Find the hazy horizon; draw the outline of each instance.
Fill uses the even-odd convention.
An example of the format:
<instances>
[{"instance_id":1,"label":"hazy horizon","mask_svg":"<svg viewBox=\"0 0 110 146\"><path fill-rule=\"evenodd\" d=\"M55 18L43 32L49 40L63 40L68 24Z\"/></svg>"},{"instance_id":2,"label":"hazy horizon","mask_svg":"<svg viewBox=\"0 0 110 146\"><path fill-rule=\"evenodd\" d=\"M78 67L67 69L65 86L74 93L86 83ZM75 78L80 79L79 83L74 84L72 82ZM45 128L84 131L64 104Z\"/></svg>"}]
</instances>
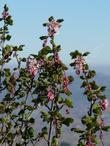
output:
<instances>
[{"instance_id":1,"label":"hazy horizon","mask_svg":"<svg viewBox=\"0 0 110 146\"><path fill-rule=\"evenodd\" d=\"M109 65L110 67L110 61L109 57L110 51L110 21L109 17L110 11L110 1L108 0L104 1L100 0L87 1L89 0L78 1L74 0L64 1L55 1L51 2L51 0L44 1L42 0L34 0L28 1L24 0L21 2L22 1L18 1L2 0L4 1L0 1L0 12L2 12L3 6L5 3L9 6L10 10L10 14L11 14L14 20L14 26L10 28L10 32L12 35L12 39L9 44L17 45L22 44L26 45L25 49L23 50L25 51L20 54L27 56L31 53L37 53L40 49L42 45L42 42L38 39L42 35L46 35L47 33L45 29L43 28L42 23L46 22L48 18L48 17L53 15L56 19L59 18L63 18L64 20L63 25L60 30L60 32L58 36L56 36L56 42L62 46L61 57L66 63L70 62L70 59L69 52L73 51L77 49L81 51L87 51L91 52L91 53L87 60L92 65L104 65L102 66ZM67 53L66 58L65 57L65 53L66 55Z\"/></svg>"}]
</instances>

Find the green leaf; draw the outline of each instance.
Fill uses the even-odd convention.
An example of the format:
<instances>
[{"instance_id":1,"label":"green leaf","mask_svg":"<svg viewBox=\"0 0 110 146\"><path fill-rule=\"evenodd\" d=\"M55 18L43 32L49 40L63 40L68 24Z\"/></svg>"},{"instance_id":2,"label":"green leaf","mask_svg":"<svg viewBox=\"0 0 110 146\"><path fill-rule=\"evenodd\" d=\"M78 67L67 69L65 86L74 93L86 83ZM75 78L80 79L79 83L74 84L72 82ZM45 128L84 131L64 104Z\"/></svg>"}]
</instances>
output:
<instances>
[{"instance_id":1,"label":"green leaf","mask_svg":"<svg viewBox=\"0 0 110 146\"><path fill-rule=\"evenodd\" d=\"M8 7L5 3L4 8L4 10L7 11L10 9Z\"/></svg>"},{"instance_id":2,"label":"green leaf","mask_svg":"<svg viewBox=\"0 0 110 146\"><path fill-rule=\"evenodd\" d=\"M64 102L67 106L73 108L73 100L70 98L66 98Z\"/></svg>"},{"instance_id":3,"label":"green leaf","mask_svg":"<svg viewBox=\"0 0 110 146\"><path fill-rule=\"evenodd\" d=\"M93 78L96 74L95 70L90 70L88 73L87 78L89 79Z\"/></svg>"},{"instance_id":4,"label":"green leaf","mask_svg":"<svg viewBox=\"0 0 110 146\"><path fill-rule=\"evenodd\" d=\"M59 146L59 139L54 136L52 139L52 146Z\"/></svg>"},{"instance_id":5,"label":"green leaf","mask_svg":"<svg viewBox=\"0 0 110 146\"><path fill-rule=\"evenodd\" d=\"M52 16L48 18L48 20L50 23L53 19L54 21L54 17Z\"/></svg>"},{"instance_id":6,"label":"green leaf","mask_svg":"<svg viewBox=\"0 0 110 146\"><path fill-rule=\"evenodd\" d=\"M71 96L72 94L72 93L69 89L66 93L67 96Z\"/></svg>"},{"instance_id":7,"label":"green leaf","mask_svg":"<svg viewBox=\"0 0 110 146\"><path fill-rule=\"evenodd\" d=\"M19 115L23 115L25 112L24 108L23 110L22 108L18 114Z\"/></svg>"},{"instance_id":8,"label":"green leaf","mask_svg":"<svg viewBox=\"0 0 110 146\"><path fill-rule=\"evenodd\" d=\"M1 119L3 123L7 124L9 120L7 117L5 117Z\"/></svg>"},{"instance_id":9,"label":"green leaf","mask_svg":"<svg viewBox=\"0 0 110 146\"><path fill-rule=\"evenodd\" d=\"M24 45L20 45L18 48L18 51L23 51L23 49Z\"/></svg>"},{"instance_id":10,"label":"green leaf","mask_svg":"<svg viewBox=\"0 0 110 146\"><path fill-rule=\"evenodd\" d=\"M84 69L87 70L89 69L89 65L87 64L88 63L84 64Z\"/></svg>"},{"instance_id":11,"label":"green leaf","mask_svg":"<svg viewBox=\"0 0 110 146\"><path fill-rule=\"evenodd\" d=\"M83 116L81 120L84 125L86 125L92 123L92 117L88 116L84 116L84 118Z\"/></svg>"},{"instance_id":12,"label":"green leaf","mask_svg":"<svg viewBox=\"0 0 110 146\"><path fill-rule=\"evenodd\" d=\"M49 116L48 112L42 110L41 113L41 117L43 120L44 121L48 121L49 120Z\"/></svg>"},{"instance_id":13,"label":"green leaf","mask_svg":"<svg viewBox=\"0 0 110 146\"><path fill-rule=\"evenodd\" d=\"M102 113L100 106L98 104L94 104L93 107L93 112L96 114L101 115Z\"/></svg>"},{"instance_id":14,"label":"green leaf","mask_svg":"<svg viewBox=\"0 0 110 146\"><path fill-rule=\"evenodd\" d=\"M35 123L35 119L31 117L29 120L30 123L33 124Z\"/></svg>"},{"instance_id":15,"label":"green leaf","mask_svg":"<svg viewBox=\"0 0 110 146\"><path fill-rule=\"evenodd\" d=\"M102 130L108 132L110 130L110 126L106 126L102 128Z\"/></svg>"},{"instance_id":16,"label":"green leaf","mask_svg":"<svg viewBox=\"0 0 110 146\"><path fill-rule=\"evenodd\" d=\"M13 114L11 117L11 119L14 119L18 117L18 116Z\"/></svg>"},{"instance_id":17,"label":"green leaf","mask_svg":"<svg viewBox=\"0 0 110 146\"><path fill-rule=\"evenodd\" d=\"M39 51L39 55L41 56L46 55L49 53L52 53L52 49L48 46L44 48Z\"/></svg>"},{"instance_id":18,"label":"green leaf","mask_svg":"<svg viewBox=\"0 0 110 146\"><path fill-rule=\"evenodd\" d=\"M43 23L44 28L45 27L48 26L48 23Z\"/></svg>"},{"instance_id":19,"label":"green leaf","mask_svg":"<svg viewBox=\"0 0 110 146\"><path fill-rule=\"evenodd\" d=\"M99 87L94 80L93 82L91 82L92 89L95 90L99 89Z\"/></svg>"},{"instance_id":20,"label":"green leaf","mask_svg":"<svg viewBox=\"0 0 110 146\"><path fill-rule=\"evenodd\" d=\"M1 65L5 62L3 60L0 60L0 65Z\"/></svg>"},{"instance_id":21,"label":"green leaf","mask_svg":"<svg viewBox=\"0 0 110 146\"><path fill-rule=\"evenodd\" d=\"M59 46L56 46L55 51L59 52L61 49L61 45L57 45Z\"/></svg>"},{"instance_id":22,"label":"green leaf","mask_svg":"<svg viewBox=\"0 0 110 146\"><path fill-rule=\"evenodd\" d=\"M4 111L5 107L1 102L0 104L0 113L2 113Z\"/></svg>"},{"instance_id":23,"label":"green leaf","mask_svg":"<svg viewBox=\"0 0 110 146\"><path fill-rule=\"evenodd\" d=\"M7 134L7 138L8 140L12 140L14 137L13 132L12 134L11 132Z\"/></svg>"},{"instance_id":24,"label":"green leaf","mask_svg":"<svg viewBox=\"0 0 110 146\"><path fill-rule=\"evenodd\" d=\"M86 78L82 75L81 74L80 79L84 80Z\"/></svg>"},{"instance_id":25,"label":"green leaf","mask_svg":"<svg viewBox=\"0 0 110 146\"><path fill-rule=\"evenodd\" d=\"M5 71L5 75L6 77L10 77L11 73L9 68L5 68L4 71Z\"/></svg>"},{"instance_id":26,"label":"green leaf","mask_svg":"<svg viewBox=\"0 0 110 146\"><path fill-rule=\"evenodd\" d=\"M68 70L68 68L63 62L62 65L62 70Z\"/></svg>"},{"instance_id":27,"label":"green leaf","mask_svg":"<svg viewBox=\"0 0 110 146\"><path fill-rule=\"evenodd\" d=\"M5 20L7 20L7 24L9 25L13 25L13 21L11 17L12 16L7 16L9 17Z\"/></svg>"},{"instance_id":28,"label":"green leaf","mask_svg":"<svg viewBox=\"0 0 110 146\"><path fill-rule=\"evenodd\" d=\"M70 83L74 81L74 77L69 75L68 78Z\"/></svg>"},{"instance_id":29,"label":"green leaf","mask_svg":"<svg viewBox=\"0 0 110 146\"><path fill-rule=\"evenodd\" d=\"M84 143L80 141L77 145L78 146L85 146L85 144Z\"/></svg>"},{"instance_id":30,"label":"green leaf","mask_svg":"<svg viewBox=\"0 0 110 146\"><path fill-rule=\"evenodd\" d=\"M100 89L101 92L104 92L106 90L106 86L102 86Z\"/></svg>"},{"instance_id":31,"label":"green leaf","mask_svg":"<svg viewBox=\"0 0 110 146\"><path fill-rule=\"evenodd\" d=\"M7 35L6 38L8 42L11 38L11 35Z\"/></svg>"},{"instance_id":32,"label":"green leaf","mask_svg":"<svg viewBox=\"0 0 110 146\"><path fill-rule=\"evenodd\" d=\"M34 130L31 126L28 130L28 133L30 138L34 137Z\"/></svg>"},{"instance_id":33,"label":"green leaf","mask_svg":"<svg viewBox=\"0 0 110 146\"><path fill-rule=\"evenodd\" d=\"M89 84L85 81L83 81L80 87L83 88L81 87L85 87Z\"/></svg>"},{"instance_id":34,"label":"green leaf","mask_svg":"<svg viewBox=\"0 0 110 146\"><path fill-rule=\"evenodd\" d=\"M63 120L63 124L67 126L67 127L71 126L69 125L72 124L74 120L72 119L74 118L66 118Z\"/></svg>"},{"instance_id":35,"label":"green leaf","mask_svg":"<svg viewBox=\"0 0 110 146\"><path fill-rule=\"evenodd\" d=\"M41 36L40 39L43 40L47 39L49 37L47 36Z\"/></svg>"},{"instance_id":36,"label":"green leaf","mask_svg":"<svg viewBox=\"0 0 110 146\"><path fill-rule=\"evenodd\" d=\"M26 58L22 58L21 60L22 62L26 62Z\"/></svg>"},{"instance_id":37,"label":"green leaf","mask_svg":"<svg viewBox=\"0 0 110 146\"><path fill-rule=\"evenodd\" d=\"M71 128L71 131L73 131L77 133L83 133L84 131L79 128Z\"/></svg>"},{"instance_id":38,"label":"green leaf","mask_svg":"<svg viewBox=\"0 0 110 146\"><path fill-rule=\"evenodd\" d=\"M70 57L71 55L72 59L75 59L78 55L81 56L82 56L82 52L81 54L78 50L75 51L70 53Z\"/></svg>"},{"instance_id":39,"label":"green leaf","mask_svg":"<svg viewBox=\"0 0 110 146\"><path fill-rule=\"evenodd\" d=\"M57 19L58 24L59 23L61 23L65 20L63 19Z\"/></svg>"},{"instance_id":40,"label":"green leaf","mask_svg":"<svg viewBox=\"0 0 110 146\"><path fill-rule=\"evenodd\" d=\"M43 127L42 130L43 135L48 134L47 129L47 127Z\"/></svg>"},{"instance_id":41,"label":"green leaf","mask_svg":"<svg viewBox=\"0 0 110 146\"><path fill-rule=\"evenodd\" d=\"M2 52L4 57L11 52L11 46L7 45L4 47Z\"/></svg>"},{"instance_id":42,"label":"green leaf","mask_svg":"<svg viewBox=\"0 0 110 146\"><path fill-rule=\"evenodd\" d=\"M63 99L64 100L62 96L59 96L55 98L55 102L56 101L59 103L63 103Z\"/></svg>"},{"instance_id":43,"label":"green leaf","mask_svg":"<svg viewBox=\"0 0 110 146\"><path fill-rule=\"evenodd\" d=\"M87 56L91 53L90 52L87 52L83 53L83 56Z\"/></svg>"},{"instance_id":44,"label":"green leaf","mask_svg":"<svg viewBox=\"0 0 110 146\"><path fill-rule=\"evenodd\" d=\"M102 100L107 98L106 97L105 95L104 95L97 95L98 98Z\"/></svg>"}]
</instances>

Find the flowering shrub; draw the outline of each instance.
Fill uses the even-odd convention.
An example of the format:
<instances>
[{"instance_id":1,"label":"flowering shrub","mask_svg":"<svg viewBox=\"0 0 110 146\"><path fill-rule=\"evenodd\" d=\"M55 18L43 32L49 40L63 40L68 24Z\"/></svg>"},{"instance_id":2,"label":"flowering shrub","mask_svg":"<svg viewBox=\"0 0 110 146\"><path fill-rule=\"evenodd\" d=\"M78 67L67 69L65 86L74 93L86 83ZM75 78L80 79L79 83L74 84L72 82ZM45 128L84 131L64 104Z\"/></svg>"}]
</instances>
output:
<instances>
[{"instance_id":1,"label":"flowering shrub","mask_svg":"<svg viewBox=\"0 0 110 146\"><path fill-rule=\"evenodd\" d=\"M0 145L17 146L27 146L32 145L34 146L40 141L44 139L48 146L59 146L62 133L62 129L63 125L69 127L73 123L73 119L70 115L69 109L73 108L73 104L71 96L72 94L68 86L73 83L73 77L67 74L68 67L62 62L59 55L59 51L61 50L61 46L55 43L55 36L58 32L64 19L59 19L55 20L54 17L50 17L47 22L42 25L47 28L47 36L42 36L39 38L43 41L42 45L42 49L37 54L30 54L28 58L23 58L18 55L19 51L23 51L24 45L15 46L13 45L8 45L7 42L11 39L11 35L9 33L9 26L13 25L13 21L8 8L6 4L5 6L0 20L3 25L0 29L0 93L1 97L0 102ZM88 53L83 54L77 51L70 54L76 60L70 65L75 67L77 76L78 74L83 81L82 86L85 89L84 94L87 98L90 103L90 108L87 116L82 117L82 123L86 126L85 130L73 128L74 131L81 134L79 139L78 146L94 146L97 144L96 139L96 132L100 131L100 137L102 144L103 130L108 130L110 126L105 126L104 120L101 116L103 111L108 107L108 101L103 94L105 87L99 87L96 82L91 80L95 75L95 71L90 71L88 65L84 58ZM16 58L17 65L10 67L10 63L13 58ZM37 123L40 119L41 123L40 128L37 132ZM39 114L40 118L35 118L35 113Z\"/></svg>"},{"instance_id":2,"label":"flowering shrub","mask_svg":"<svg viewBox=\"0 0 110 146\"><path fill-rule=\"evenodd\" d=\"M98 142L98 135L97 137L98 131L100 136L99 137L102 143L103 146L103 131L108 131L108 130L110 127L110 126L106 126L104 123L104 119L102 118L103 112L108 106L108 101L104 93L103 92L105 91L106 87L104 86L99 86L93 78L94 78L96 74L95 70L91 70L90 71L89 66L86 62L85 57L90 53L88 52L83 53L83 54L76 50L75 52L71 52L70 54L73 60L75 61L70 64L73 68L74 68L76 73L80 78L82 80L81 87L81 88L85 88L84 89L83 95L87 97L88 102L90 103L89 110L87 111L87 115L83 116L81 120L82 124L86 127L84 128L86 129L72 128L72 131L76 132L80 134L80 137L78 142L78 146L96 146L96 145Z\"/></svg>"}]
</instances>

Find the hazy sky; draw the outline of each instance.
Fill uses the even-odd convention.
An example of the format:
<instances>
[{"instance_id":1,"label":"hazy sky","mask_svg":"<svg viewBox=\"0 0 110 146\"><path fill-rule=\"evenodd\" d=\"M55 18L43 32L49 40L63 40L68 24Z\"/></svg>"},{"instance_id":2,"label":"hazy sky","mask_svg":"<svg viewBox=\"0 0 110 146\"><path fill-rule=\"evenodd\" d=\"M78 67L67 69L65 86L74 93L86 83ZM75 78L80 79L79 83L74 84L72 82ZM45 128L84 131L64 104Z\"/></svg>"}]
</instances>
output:
<instances>
[{"instance_id":1,"label":"hazy sky","mask_svg":"<svg viewBox=\"0 0 110 146\"><path fill-rule=\"evenodd\" d=\"M90 51L91 53L88 60L91 64L98 65L109 65L110 67L110 0L53 0L55 1L49 0L0 0L0 13L2 10L2 8L5 3L7 3L10 9L10 12L13 17L14 21L14 26L10 28L13 37L10 43L15 44L25 44L26 46L24 52L21 54L28 56L28 54L33 53L37 53L38 51L41 47L41 41L39 40L39 36L44 35L46 35L46 30L42 27L42 23L46 21L48 17L52 15L56 18L62 18L65 20L58 36L56 36L56 42L61 45L63 49L62 48L61 56L65 63L67 63L70 59L69 55L68 55L70 51L78 49L84 51Z\"/></svg>"}]
</instances>

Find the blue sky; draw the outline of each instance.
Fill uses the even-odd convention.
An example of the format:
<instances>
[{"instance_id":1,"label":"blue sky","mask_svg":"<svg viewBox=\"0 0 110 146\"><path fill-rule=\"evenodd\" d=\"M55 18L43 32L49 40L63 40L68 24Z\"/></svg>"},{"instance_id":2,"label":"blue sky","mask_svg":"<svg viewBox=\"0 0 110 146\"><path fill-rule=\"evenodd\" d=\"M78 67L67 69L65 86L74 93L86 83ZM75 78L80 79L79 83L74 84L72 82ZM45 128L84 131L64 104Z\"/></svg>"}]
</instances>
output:
<instances>
[{"instance_id":1,"label":"blue sky","mask_svg":"<svg viewBox=\"0 0 110 146\"><path fill-rule=\"evenodd\" d=\"M110 66L110 1L108 0L67 0L54 0L56 1L48 0L12 0L1 0L0 3L0 13L2 10L2 8L5 3L7 3L10 9L10 12L13 17L14 21L14 26L10 28L10 31L13 37L10 43L19 45L20 44L25 44L25 47L26 46L22 55L28 56L31 53L37 53L38 51L41 47L41 41L39 40L39 36L44 35L46 34L46 30L42 27L42 23L46 21L48 17L52 15L56 18L62 18L65 20L58 36L56 36L56 42L62 46L61 57L65 63L69 62L70 61L69 52L77 49L83 51L89 51L92 53L91 54L88 58L88 62L93 65L102 65Z\"/></svg>"}]
</instances>

